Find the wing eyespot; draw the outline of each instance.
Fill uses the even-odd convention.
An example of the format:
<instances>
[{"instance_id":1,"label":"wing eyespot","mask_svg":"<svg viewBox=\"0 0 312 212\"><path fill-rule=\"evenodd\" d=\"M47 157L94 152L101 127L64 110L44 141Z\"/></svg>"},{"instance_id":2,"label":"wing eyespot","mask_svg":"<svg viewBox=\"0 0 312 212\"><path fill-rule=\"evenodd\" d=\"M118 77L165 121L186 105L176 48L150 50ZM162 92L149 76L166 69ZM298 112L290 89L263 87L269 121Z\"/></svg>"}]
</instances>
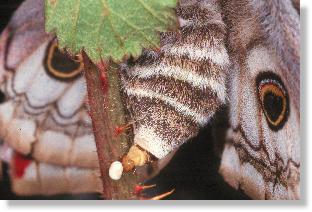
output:
<instances>
[{"instance_id":1,"label":"wing eyespot","mask_svg":"<svg viewBox=\"0 0 312 212\"><path fill-rule=\"evenodd\" d=\"M64 52L63 52L58 48L57 43L54 39L53 41L51 41L47 49L46 54L44 61L44 64L46 72L52 77L58 80L65 81L67 81L75 79L81 75L83 67L82 57L78 56L74 59L72 58Z\"/></svg>"},{"instance_id":2,"label":"wing eyespot","mask_svg":"<svg viewBox=\"0 0 312 212\"><path fill-rule=\"evenodd\" d=\"M262 108L263 112L265 115L267 122L269 126L272 130L277 131L281 129L287 121L289 114L289 96L287 91L280 77L272 72L263 72L257 76L256 82L257 84L258 98Z\"/></svg>"}]
</instances>

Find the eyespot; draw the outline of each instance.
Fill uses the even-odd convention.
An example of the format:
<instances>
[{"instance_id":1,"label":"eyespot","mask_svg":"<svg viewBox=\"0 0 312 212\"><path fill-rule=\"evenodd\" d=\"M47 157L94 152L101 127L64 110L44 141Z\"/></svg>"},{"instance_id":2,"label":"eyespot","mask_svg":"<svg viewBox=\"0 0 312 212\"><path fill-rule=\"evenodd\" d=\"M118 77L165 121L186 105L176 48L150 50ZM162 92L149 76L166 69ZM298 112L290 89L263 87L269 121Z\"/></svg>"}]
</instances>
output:
<instances>
[{"instance_id":1,"label":"eyespot","mask_svg":"<svg viewBox=\"0 0 312 212\"><path fill-rule=\"evenodd\" d=\"M44 64L46 72L52 77L59 80L66 81L74 79L80 76L82 71L83 65L81 56L76 59L73 59L69 57L70 56L63 52L57 47L57 44L55 40L49 44L44 61Z\"/></svg>"},{"instance_id":2,"label":"eyespot","mask_svg":"<svg viewBox=\"0 0 312 212\"><path fill-rule=\"evenodd\" d=\"M271 72L264 72L259 74L256 80L258 92L259 101L266 118L267 122L269 126L272 130L277 131L283 127L288 118L289 114L289 98L288 93L280 77L275 74Z\"/></svg>"}]
</instances>

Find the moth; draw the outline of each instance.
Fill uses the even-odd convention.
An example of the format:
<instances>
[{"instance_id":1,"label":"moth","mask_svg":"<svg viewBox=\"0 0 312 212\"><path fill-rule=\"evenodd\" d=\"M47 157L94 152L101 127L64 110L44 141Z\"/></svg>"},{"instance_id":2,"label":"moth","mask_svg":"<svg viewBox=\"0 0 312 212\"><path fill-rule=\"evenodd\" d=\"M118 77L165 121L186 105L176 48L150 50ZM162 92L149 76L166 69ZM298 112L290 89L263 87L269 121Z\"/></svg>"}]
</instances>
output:
<instances>
[{"instance_id":1,"label":"moth","mask_svg":"<svg viewBox=\"0 0 312 212\"><path fill-rule=\"evenodd\" d=\"M300 144L299 140L300 112L299 13L299 5L298 1L224 0L180 0L176 10L180 26L177 32L161 33L161 48L157 50L145 50L138 59L128 61L120 66L120 75L127 108L130 116L133 120L134 146L159 159L164 158L189 140L214 119L216 112L224 105L228 106L229 126L226 136L226 142L222 148L220 171L226 181L233 187L242 190L253 199L300 199ZM86 112L84 101L85 84L78 61L70 61L71 66L54 68L49 52L57 52L53 38L43 32L43 19L32 17L42 16L42 6L30 11L31 5L43 4L34 0L27 0L11 21L8 27L1 35L0 50L0 78L1 90L6 99L0 106L0 112L1 136L3 140L18 152L31 155L36 165L51 163L70 169L74 167L84 173L95 173L97 167L90 164L83 165L82 161L96 161L93 139L76 149L84 152L74 156L76 140L69 136L74 141L66 153L58 151L64 147L54 148L58 156L46 157L51 153L40 155L36 149L53 149L53 145L48 148L44 139L39 139L48 131L52 129L63 135L72 130L72 124L76 127L83 123L81 136L92 136L90 123ZM31 87L36 85L35 69L33 64L35 60L39 61L44 81L35 88L42 95L33 94ZM45 117L53 117L63 111L74 114L71 118L60 117L61 121L45 126ZM31 134L30 124L18 123L14 119L31 121L35 120L39 133ZM72 90L78 98L70 101L67 93L74 84L78 86ZM100 187L100 182L90 186L90 191ZM77 119L73 105L80 111ZM21 74L22 78L23 83L15 83ZM78 182L90 182L85 177ZM53 179L53 174L46 174L47 178ZM73 192L72 188L65 187L67 192ZM64 109L68 103L72 103L68 110ZM71 157L76 158L78 163L74 163ZM47 57L52 63L46 65ZM37 183L38 176L31 182ZM61 85L69 88L61 90ZM10 116L9 110L14 110ZM215 143L221 142L216 138ZM16 130L10 132L11 127ZM45 188L41 193L47 192ZM64 122L66 126L59 124Z\"/></svg>"},{"instance_id":2,"label":"moth","mask_svg":"<svg viewBox=\"0 0 312 212\"><path fill-rule=\"evenodd\" d=\"M177 9L180 25L179 32L162 34L160 51L146 50L139 59L130 65L125 65L122 70L123 88L128 97L126 101L133 116L137 121L134 130L134 143L146 150L158 158L162 158L197 134L200 129L212 120L216 111L223 105L229 105L229 126L226 143L222 154L220 172L228 183L235 188L242 190L253 199L300 199L300 145L299 140L300 112L299 101L300 91L299 40L299 12L298 1L249 1L245 0L231 1L207 1L180 1Z\"/></svg>"},{"instance_id":3,"label":"moth","mask_svg":"<svg viewBox=\"0 0 312 212\"><path fill-rule=\"evenodd\" d=\"M54 36L44 33L44 26L43 1L32 0L24 2L16 12L8 25L1 34L0 49L0 85L1 89L0 118L0 138L5 142L2 146L1 157L9 163L12 189L18 195L37 195L42 194L49 195L63 193L99 192L102 186L99 177L98 162L91 121L87 111L86 101L86 86L84 77L82 76L83 66L79 58L75 60L68 57L58 49Z\"/></svg>"}]
</instances>

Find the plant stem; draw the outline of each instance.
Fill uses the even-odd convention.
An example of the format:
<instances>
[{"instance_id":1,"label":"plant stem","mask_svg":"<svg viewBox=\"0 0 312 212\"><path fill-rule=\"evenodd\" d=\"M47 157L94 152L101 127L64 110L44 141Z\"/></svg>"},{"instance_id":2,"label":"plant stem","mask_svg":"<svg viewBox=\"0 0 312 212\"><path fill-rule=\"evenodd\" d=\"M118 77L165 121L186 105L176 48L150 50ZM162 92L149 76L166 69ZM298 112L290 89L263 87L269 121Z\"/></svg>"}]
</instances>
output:
<instances>
[{"instance_id":1,"label":"plant stem","mask_svg":"<svg viewBox=\"0 0 312 212\"><path fill-rule=\"evenodd\" d=\"M84 64L85 74L87 85L88 97L88 101L90 108L90 112L96 144L99 161L101 176L103 184L103 198L108 199L135 199L134 188L137 183L137 178L134 173L125 173L120 180L114 181L109 177L108 172L110 165L113 161L119 160L121 156L125 154L131 145L128 138L124 135L119 136L117 137L114 133L115 127L124 124L126 120L120 93L119 78L117 70L110 68L106 62L103 62L97 66L91 62L86 53L82 52Z\"/></svg>"}]
</instances>

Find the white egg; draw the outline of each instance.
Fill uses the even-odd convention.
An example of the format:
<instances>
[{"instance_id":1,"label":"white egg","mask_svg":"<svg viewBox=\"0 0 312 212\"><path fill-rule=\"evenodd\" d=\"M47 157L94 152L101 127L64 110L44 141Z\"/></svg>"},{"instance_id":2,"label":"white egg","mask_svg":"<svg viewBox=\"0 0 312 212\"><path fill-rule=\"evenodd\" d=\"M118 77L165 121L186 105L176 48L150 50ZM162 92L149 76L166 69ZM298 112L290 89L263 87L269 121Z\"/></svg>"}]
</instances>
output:
<instances>
[{"instance_id":1,"label":"white egg","mask_svg":"<svg viewBox=\"0 0 312 212\"><path fill-rule=\"evenodd\" d=\"M120 179L122 175L123 169L122 163L118 161L113 162L110 166L109 170L109 174L110 178L114 180L118 180Z\"/></svg>"}]
</instances>

